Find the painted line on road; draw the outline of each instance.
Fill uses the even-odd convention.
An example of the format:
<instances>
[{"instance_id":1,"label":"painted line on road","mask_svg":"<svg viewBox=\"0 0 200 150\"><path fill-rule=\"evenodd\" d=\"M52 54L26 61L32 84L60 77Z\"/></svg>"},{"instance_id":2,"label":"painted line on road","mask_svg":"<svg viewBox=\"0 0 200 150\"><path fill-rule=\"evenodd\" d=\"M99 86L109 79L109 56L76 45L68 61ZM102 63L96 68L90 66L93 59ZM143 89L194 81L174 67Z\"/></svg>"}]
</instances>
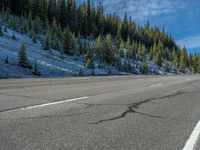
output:
<instances>
[{"instance_id":1,"label":"painted line on road","mask_svg":"<svg viewBox=\"0 0 200 150\"><path fill-rule=\"evenodd\" d=\"M68 102L73 102L74 101L81 100L89 98L88 96L84 96L86 97L75 98L61 101L54 102L42 104L38 105L30 106L22 108L21 109L21 110L25 109L29 110L27 109L31 109L43 107L54 105L60 104Z\"/></svg>"},{"instance_id":2,"label":"painted line on road","mask_svg":"<svg viewBox=\"0 0 200 150\"><path fill-rule=\"evenodd\" d=\"M188 81L192 80L192 78L187 78L186 81Z\"/></svg>"},{"instance_id":3,"label":"painted line on road","mask_svg":"<svg viewBox=\"0 0 200 150\"><path fill-rule=\"evenodd\" d=\"M158 83L160 84L151 85L150 87L158 87L162 85L162 83Z\"/></svg>"},{"instance_id":4,"label":"painted line on road","mask_svg":"<svg viewBox=\"0 0 200 150\"><path fill-rule=\"evenodd\" d=\"M66 102L70 102L86 99L90 97L86 96L84 97L76 98L65 100L53 102L49 103L39 104L28 106L21 107L9 109L3 110L1 111L0 109L0 113L6 112L10 112L22 110L28 110L32 109L39 108L43 107L48 106L59 104L66 103Z\"/></svg>"},{"instance_id":5,"label":"painted line on road","mask_svg":"<svg viewBox=\"0 0 200 150\"><path fill-rule=\"evenodd\" d=\"M194 150L197 143L198 139L200 135L200 120L195 127L190 137L186 143L183 149L181 150Z\"/></svg>"}]
</instances>

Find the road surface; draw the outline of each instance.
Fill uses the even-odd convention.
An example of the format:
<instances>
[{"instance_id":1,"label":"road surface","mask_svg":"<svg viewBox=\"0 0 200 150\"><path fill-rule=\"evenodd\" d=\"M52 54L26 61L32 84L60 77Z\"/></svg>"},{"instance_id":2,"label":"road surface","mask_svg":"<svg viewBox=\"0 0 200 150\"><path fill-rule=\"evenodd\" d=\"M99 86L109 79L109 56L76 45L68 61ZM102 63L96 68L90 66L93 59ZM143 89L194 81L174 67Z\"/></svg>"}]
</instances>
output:
<instances>
[{"instance_id":1,"label":"road surface","mask_svg":"<svg viewBox=\"0 0 200 150\"><path fill-rule=\"evenodd\" d=\"M82 78L33 79L22 79L0 80L0 150L181 150L200 149L200 140L199 136L200 132L199 124L200 116L200 76L150 76L110 77Z\"/></svg>"}]
</instances>

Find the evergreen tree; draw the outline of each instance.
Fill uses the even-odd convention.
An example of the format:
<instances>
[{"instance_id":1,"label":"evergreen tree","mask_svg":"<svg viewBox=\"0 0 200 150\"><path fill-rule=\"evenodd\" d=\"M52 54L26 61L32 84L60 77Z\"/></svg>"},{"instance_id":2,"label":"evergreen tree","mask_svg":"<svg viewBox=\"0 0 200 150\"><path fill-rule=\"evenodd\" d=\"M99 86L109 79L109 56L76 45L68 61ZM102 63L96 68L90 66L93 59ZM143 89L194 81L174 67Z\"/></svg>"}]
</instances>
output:
<instances>
[{"instance_id":1,"label":"evergreen tree","mask_svg":"<svg viewBox=\"0 0 200 150\"><path fill-rule=\"evenodd\" d=\"M35 18L39 16L40 9L39 2L38 0L30 0L29 6L30 8L31 13L33 16L33 18Z\"/></svg>"},{"instance_id":2,"label":"evergreen tree","mask_svg":"<svg viewBox=\"0 0 200 150\"><path fill-rule=\"evenodd\" d=\"M122 41L120 45L119 54L120 58L124 58L124 42Z\"/></svg>"},{"instance_id":3,"label":"evergreen tree","mask_svg":"<svg viewBox=\"0 0 200 150\"><path fill-rule=\"evenodd\" d=\"M198 72L198 56L195 54L193 58L193 72L196 73Z\"/></svg>"},{"instance_id":4,"label":"evergreen tree","mask_svg":"<svg viewBox=\"0 0 200 150\"><path fill-rule=\"evenodd\" d=\"M39 16L41 20L45 20L45 19L47 16L47 4L49 0L39 0L38 4L39 2Z\"/></svg>"},{"instance_id":5,"label":"evergreen tree","mask_svg":"<svg viewBox=\"0 0 200 150\"><path fill-rule=\"evenodd\" d=\"M86 63L86 67L90 69L93 69L94 68L94 64L92 59L90 58L88 58Z\"/></svg>"},{"instance_id":6,"label":"evergreen tree","mask_svg":"<svg viewBox=\"0 0 200 150\"><path fill-rule=\"evenodd\" d=\"M4 35L2 30L2 26L0 24L0 36L3 36Z\"/></svg>"},{"instance_id":7,"label":"evergreen tree","mask_svg":"<svg viewBox=\"0 0 200 150\"><path fill-rule=\"evenodd\" d=\"M5 64L8 64L9 63L8 56L7 56L4 61Z\"/></svg>"},{"instance_id":8,"label":"evergreen tree","mask_svg":"<svg viewBox=\"0 0 200 150\"><path fill-rule=\"evenodd\" d=\"M33 31L31 32L32 42L35 43L37 42L35 32Z\"/></svg>"},{"instance_id":9,"label":"evergreen tree","mask_svg":"<svg viewBox=\"0 0 200 150\"><path fill-rule=\"evenodd\" d=\"M177 52L173 52L173 64L178 67L179 66L178 57L176 53Z\"/></svg>"},{"instance_id":10,"label":"evergreen tree","mask_svg":"<svg viewBox=\"0 0 200 150\"><path fill-rule=\"evenodd\" d=\"M47 6L47 16L49 20L50 24L56 16L56 0L49 0Z\"/></svg>"},{"instance_id":11,"label":"evergreen tree","mask_svg":"<svg viewBox=\"0 0 200 150\"><path fill-rule=\"evenodd\" d=\"M116 47L119 51L120 48L120 45L122 41L120 33L120 31L118 31L117 34L115 41L116 45Z\"/></svg>"},{"instance_id":12,"label":"evergreen tree","mask_svg":"<svg viewBox=\"0 0 200 150\"><path fill-rule=\"evenodd\" d=\"M121 36L124 41L128 41L127 40L129 33L129 25L127 17L127 13L125 13L124 19L121 25L121 29L120 30Z\"/></svg>"},{"instance_id":13,"label":"evergreen tree","mask_svg":"<svg viewBox=\"0 0 200 150\"><path fill-rule=\"evenodd\" d=\"M64 27L66 24L66 19L67 21L66 15L67 17L66 13L66 9L65 0L58 0L57 5L58 5L58 9L56 10L58 10L57 15L58 15L58 19L62 27Z\"/></svg>"},{"instance_id":14,"label":"evergreen tree","mask_svg":"<svg viewBox=\"0 0 200 150\"><path fill-rule=\"evenodd\" d=\"M26 53L26 46L23 42L20 47L18 55L19 65L20 67L32 69L32 66L29 64Z\"/></svg>"},{"instance_id":15,"label":"evergreen tree","mask_svg":"<svg viewBox=\"0 0 200 150\"><path fill-rule=\"evenodd\" d=\"M132 47L130 38L129 36L126 44L126 59L129 60L133 57L130 56L132 56L131 51L132 53Z\"/></svg>"},{"instance_id":16,"label":"evergreen tree","mask_svg":"<svg viewBox=\"0 0 200 150\"><path fill-rule=\"evenodd\" d=\"M92 27L91 24L92 26L91 22L92 24L91 19L91 4L90 0L87 0L87 34L88 36L91 32Z\"/></svg>"},{"instance_id":17,"label":"evergreen tree","mask_svg":"<svg viewBox=\"0 0 200 150\"><path fill-rule=\"evenodd\" d=\"M12 39L15 40L16 40L16 37L14 33L13 32Z\"/></svg>"},{"instance_id":18,"label":"evergreen tree","mask_svg":"<svg viewBox=\"0 0 200 150\"><path fill-rule=\"evenodd\" d=\"M39 68L37 63L36 61L33 68L33 72L31 72L35 75L39 75L37 76L41 75L41 71L40 73Z\"/></svg>"},{"instance_id":19,"label":"evergreen tree","mask_svg":"<svg viewBox=\"0 0 200 150\"><path fill-rule=\"evenodd\" d=\"M197 72L200 73L200 56L198 56L197 68Z\"/></svg>"},{"instance_id":20,"label":"evergreen tree","mask_svg":"<svg viewBox=\"0 0 200 150\"><path fill-rule=\"evenodd\" d=\"M70 31L69 28L65 28L64 31L63 47L63 51L65 54L72 55L74 54L75 45L74 41L74 37Z\"/></svg>"},{"instance_id":21,"label":"evergreen tree","mask_svg":"<svg viewBox=\"0 0 200 150\"><path fill-rule=\"evenodd\" d=\"M153 60L154 55L154 51L152 47L150 50L149 56L151 61L152 60Z\"/></svg>"},{"instance_id":22,"label":"evergreen tree","mask_svg":"<svg viewBox=\"0 0 200 150\"><path fill-rule=\"evenodd\" d=\"M141 49L141 55L143 61L145 59L146 61L146 49L144 45L143 45Z\"/></svg>"},{"instance_id":23,"label":"evergreen tree","mask_svg":"<svg viewBox=\"0 0 200 150\"><path fill-rule=\"evenodd\" d=\"M113 66L114 62L114 56L112 46L111 38L111 34L108 34L106 37L105 46L104 55L104 59L107 64L112 64Z\"/></svg>"},{"instance_id":24,"label":"evergreen tree","mask_svg":"<svg viewBox=\"0 0 200 150\"><path fill-rule=\"evenodd\" d=\"M45 37L43 44L43 49L46 50L50 50L51 46L50 44L51 42L51 34L49 29Z\"/></svg>"},{"instance_id":25,"label":"evergreen tree","mask_svg":"<svg viewBox=\"0 0 200 150\"><path fill-rule=\"evenodd\" d=\"M185 47L184 47L181 53L180 65L180 69L183 71L186 69L187 65L187 52Z\"/></svg>"},{"instance_id":26,"label":"evergreen tree","mask_svg":"<svg viewBox=\"0 0 200 150\"><path fill-rule=\"evenodd\" d=\"M103 50L102 44L102 40L101 35L99 35L96 43L96 54L97 60L98 60L102 61L102 57L103 53L102 48Z\"/></svg>"},{"instance_id":27,"label":"evergreen tree","mask_svg":"<svg viewBox=\"0 0 200 150\"><path fill-rule=\"evenodd\" d=\"M163 46L161 42L160 41L156 47L155 51L155 55L154 60L157 65L161 66L162 60L162 56Z\"/></svg>"},{"instance_id":28,"label":"evergreen tree","mask_svg":"<svg viewBox=\"0 0 200 150\"><path fill-rule=\"evenodd\" d=\"M122 71L123 69L121 57L121 55L118 55L117 60L117 66L118 70Z\"/></svg>"},{"instance_id":29,"label":"evergreen tree","mask_svg":"<svg viewBox=\"0 0 200 150\"><path fill-rule=\"evenodd\" d=\"M82 68L81 68L78 74L79 77L83 77L84 76L84 72L83 72Z\"/></svg>"},{"instance_id":30,"label":"evergreen tree","mask_svg":"<svg viewBox=\"0 0 200 150\"><path fill-rule=\"evenodd\" d=\"M95 68L94 61L94 56L92 48L90 47L88 50L86 58L86 67L90 69L94 69Z\"/></svg>"},{"instance_id":31,"label":"evergreen tree","mask_svg":"<svg viewBox=\"0 0 200 150\"><path fill-rule=\"evenodd\" d=\"M142 73L145 74L148 72L148 66L146 60L147 59L143 59L142 66Z\"/></svg>"},{"instance_id":32,"label":"evergreen tree","mask_svg":"<svg viewBox=\"0 0 200 150\"><path fill-rule=\"evenodd\" d=\"M123 66L123 71L128 72L129 72L128 69L128 65L127 61L124 61Z\"/></svg>"},{"instance_id":33,"label":"evergreen tree","mask_svg":"<svg viewBox=\"0 0 200 150\"><path fill-rule=\"evenodd\" d=\"M4 27L4 32L7 32L7 26ZM0 32L1 32L1 31L0 30Z\"/></svg>"}]
</instances>

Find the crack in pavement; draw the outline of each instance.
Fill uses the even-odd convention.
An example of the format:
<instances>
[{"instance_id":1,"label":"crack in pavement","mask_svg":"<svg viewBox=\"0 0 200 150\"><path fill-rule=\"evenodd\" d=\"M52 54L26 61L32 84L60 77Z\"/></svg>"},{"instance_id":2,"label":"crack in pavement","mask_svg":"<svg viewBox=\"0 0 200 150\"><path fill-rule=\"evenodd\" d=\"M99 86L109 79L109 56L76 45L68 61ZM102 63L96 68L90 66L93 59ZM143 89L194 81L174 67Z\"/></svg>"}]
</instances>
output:
<instances>
[{"instance_id":1,"label":"crack in pavement","mask_svg":"<svg viewBox=\"0 0 200 150\"><path fill-rule=\"evenodd\" d=\"M90 123L88 124L100 124L100 123L112 121L126 117L126 115L131 113L134 114L139 114L150 117L161 119L166 119L169 117L156 116L141 112L136 111L135 109L138 109L141 105L152 101L159 100L163 99L170 98L182 95L182 94L193 93L200 93L200 92L196 91L192 92L184 92L183 90L179 90L181 91L178 91L169 95L162 96L158 97L150 98L139 102L128 104L90 104L87 106L96 106L100 105L100 106L104 105L104 106L108 105L115 106L128 106L128 109L122 113L118 116L106 119L100 120L96 122Z\"/></svg>"}]
</instances>

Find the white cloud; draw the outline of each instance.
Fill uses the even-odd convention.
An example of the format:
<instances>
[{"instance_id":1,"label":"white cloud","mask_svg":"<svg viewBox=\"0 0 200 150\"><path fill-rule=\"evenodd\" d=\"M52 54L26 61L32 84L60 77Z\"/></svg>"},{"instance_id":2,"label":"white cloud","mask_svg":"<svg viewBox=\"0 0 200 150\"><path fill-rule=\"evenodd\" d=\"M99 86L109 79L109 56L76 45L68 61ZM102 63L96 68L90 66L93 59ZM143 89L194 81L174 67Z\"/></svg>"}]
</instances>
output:
<instances>
[{"instance_id":1,"label":"white cloud","mask_svg":"<svg viewBox=\"0 0 200 150\"><path fill-rule=\"evenodd\" d=\"M179 45L183 47L183 46L187 46L185 47L189 49L199 48L200 46L200 35L197 35L192 37L181 39L176 41Z\"/></svg>"},{"instance_id":2,"label":"white cloud","mask_svg":"<svg viewBox=\"0 0 200 150\"><path fill-rule=\"evenodd\" d=\"M183 8L185 7L185 3L179 0L137 0L95 0L97 3L102 2L107 12L116 13L120 16L123 17L125 12L126 12L135 19L140 20L146 19L146 18L154 16L159 16L159 15L168 13L173 12L179 8Z\"/></svg>"}]
</instances>

